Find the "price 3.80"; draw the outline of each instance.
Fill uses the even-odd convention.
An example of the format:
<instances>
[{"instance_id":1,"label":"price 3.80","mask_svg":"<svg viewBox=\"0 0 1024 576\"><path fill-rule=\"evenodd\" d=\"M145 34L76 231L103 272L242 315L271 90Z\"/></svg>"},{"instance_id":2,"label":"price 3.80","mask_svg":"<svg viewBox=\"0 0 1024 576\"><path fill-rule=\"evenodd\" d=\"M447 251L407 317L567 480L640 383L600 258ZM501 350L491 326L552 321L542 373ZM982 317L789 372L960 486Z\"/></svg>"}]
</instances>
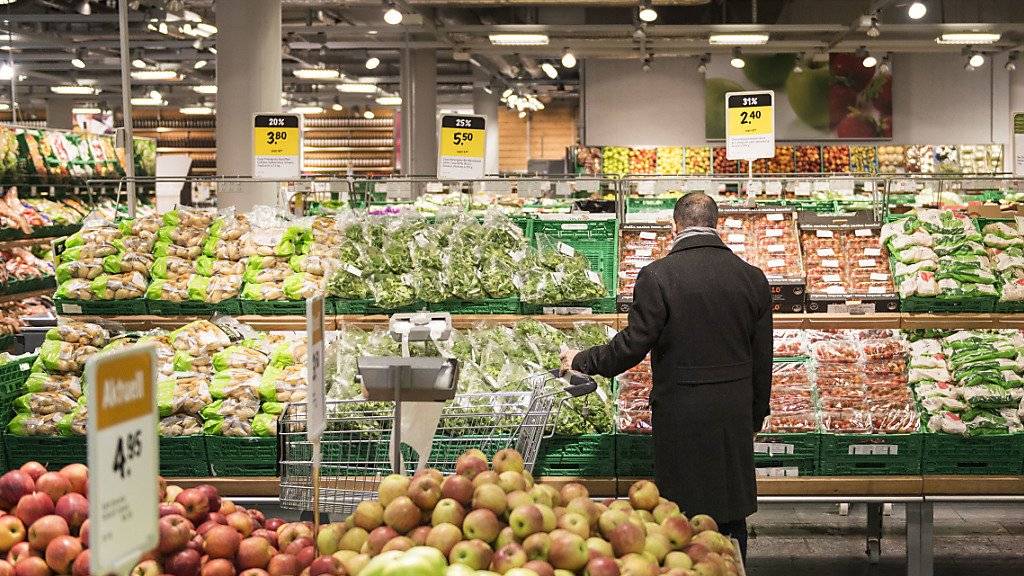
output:
<instances>
[{"instance_id":1,"label":"price 3.80","mask_svg":"<svg viewBox=\"0 0 1024 576\"><path fill-rule=\"evenodd\" d=\"M266 134L266 144L272 145L278 142L287 140L288 135L286 131L268 131Z\"/></svg>"}]
</instances>

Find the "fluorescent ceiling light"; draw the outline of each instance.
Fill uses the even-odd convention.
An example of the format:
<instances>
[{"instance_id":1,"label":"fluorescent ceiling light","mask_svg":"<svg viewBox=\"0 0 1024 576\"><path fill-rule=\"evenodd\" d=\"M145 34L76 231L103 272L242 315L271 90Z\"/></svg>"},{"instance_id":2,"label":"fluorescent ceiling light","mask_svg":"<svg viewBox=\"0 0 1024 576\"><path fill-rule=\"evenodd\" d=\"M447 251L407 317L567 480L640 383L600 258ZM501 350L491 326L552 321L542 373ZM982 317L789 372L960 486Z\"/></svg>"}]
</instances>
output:
<instances>
[{"instance_id":1,"label":"fluorescent ceiling light","mask_svg":"<svg viewBox=\"0 0 1024 576\"><path fill-rule=\"evenodd\" d=\"M549 37L544 34L524 34L505 33L501 34L493 34L489 35L489 39L492 45L509 46L533 46L548 45L549 41Z\"/></svg>"},{"instance_id":2,"label":"fluorescent ceiling light","mask_svg":"<svg viewBox=\"0 0 1024 576\"><path fill-rule=\"evenodd\" d=\"M205 32L209 34L216 34L218 30L216 26L203 22L197 24L196 28Z\"/></svg>"},{"instance_id":3,"label":"fluorescent ceiling light","mask_svg":"<svg viewBox=\"0 0 1024 576\"><path fill-rule=\"evenodd\" d=\"M769 34L714 34L709 37L709 43L713 45L761 45L766 44L769 40Z\"/></svg>"},{"instance_id":4,"label":"fluorescent ceiling light","mask_svg":"<svg viewBox=\"0 0 1024 576\"><path fill-rule=\"evenodd\" d=\"M60 85L56 86L51 86L50 91L56 94L69 95L90 95L98 93L96 89L88 86L70 85Z\"/></svg>"},{"instance_id":5,"label":"fluorescent ceiling light","mask_svg":"<svg viewBox=\"0 0 1024 576\"><path fill-rule=\"evenodd\" d=\"M554 79L558 77L558 72L552 64L548 62L542 62L541 67L544 72L550 79Z\"/></svg>"},{"instance_id":6,"label":"fluorescent ceiling light","mask_svg":"<svg viewBox=\"0 0 1024 576\"><path fill-rule=\"evenodd\" d=\"M400 24L403 20L403 14L393 6L385 12L383 18L386 23L392 25L396 25Z\"/></svg>"},{"instance_id":7,"label":"fluorescent ceiling light","mask_svg":"<svg viewBox=\"0 0 1024 576\"><path fill-rule=\"evenodd\" d=\"M204 94L216 94L218 89L216 85L198 85L192 87L192 90L197 93Z\"/></svg>"},{"instance_id":8,"label":"fluorescent ceiling light","mask_svg":"<svg viewBox=\"0 0 1024 576\"><path fill-rule=\"evenodd\" d=\"M73 114L99 114L103 111L99 108L95 107L76 107L72 109Z\"/></svg>"},{"instance_id":9,"label":"fluorescent ceiling light","mask_svg":"<svg viewBox=\"0 0 1024 576\"><path fill-rule=\"evenodd\" d=\"M208 61L204 59L200 59L195 62L193 66L194 69L201 69L205 67L208 63Z\"/></svg>"},{"instance_id":10,"label":"fluorescent ceiling light","mask_svg":"<svg viewBox=\"0 0 1024 576\"><path fill-rule=\"evenodd\" d=\"M976 53L970 56L969 61L970 66L977 68L982 67L985 63L985 56L979 53Z\"/></svg>"},{"instance_id":11,"label":"fluorescent ceiling light","mask_svg":"<svg viewBox=\"0 0 1024 576\"><path fill-rule=\"evenodd\" d=\"M176 80L180 79L178 73L173 70L137 70L131 72L131 77L138 80Z\"/></svg>"},{"instance_id":12,"label":"fluorescent ceiling light","mask_svg":"<svg viewBox=\"0 0 1024 576\"><path fill-rule=\"evenodd\" d=\"M79 69L83 69L86 67L86 63L81 58L77 57L72 58L71 61L72 66Z\"/></svg>"},{"instance_id":13,"label":"fluorescent ceiling light","mask_svg":"<svg viewBox=\"0 0 1024 576\"><path fill-rule=\"evenodd\" d=\"M909 18L916 20L923 18L927 12L927 7L924 3L919 1L915 1L909 6L908 10L908 14Z\"/></svg>"},{"instance_id":14,"label":"fluorescent ceiling light","mask_svg":"<svg viewBox=\"0 0 1024 576\"><path fill-rule=\"evenodd\" d=\"M0 80L11 80L14 76L14 68L8 63L3 63L0 67Z\"/></svg>"},{"instance_id":15,"label":"fluorescent ceiling light","mask_svg":"<svg viewBox=\"0 0 1024 576\"><path fill-rule=\"evenodd\" d=\"M323 113L324 109L318 105L302 105L293 107L288 110L289 113L302 114L318 114Z\"/></svg>"},{"instance_id":16,"label":"fluorescent ceiling light","mask_svg":"<svg viewBox=\"0 0 1024 576\"><path fill-rule=\"evenodd\" d=\"M154 89L149 92L149 97L155 99L162 99L162 95L159 91Z\"/></svg>"},{"instance_id":17,"label":"fluorescent ceiling light","mask_svg":"<svg viewBox=\"0 0 1024 576\"><path fill-rule=\"evenodd\" d=\"M214 113L214 109L206 106L188 106L179 108L179 113L187 115L210 115Z\"/></svg>"},{"instance_id":18,"label":"fluorescent ceiling light","mask_svg":"<svg viewBox=\"0 0 1024 576\"><path fill-rule=\"evenodd\" d=\"M345 83L336 85L336 89L344 93L354 93L371 94L377 92L377 86L373 84L363 83Z\"/></svg>"},{"instance_id":19,"label":"fluorescent ceiling light","mask_svg":"<svg viewBox=\"0 0 1024 576\"><path fill-rule=\"evenodd\" d=\"M383 106L397 106L402 104L402 98L398 96L382 96L375 99L376 103Z\"/></svg>"},{"instance_id":20,"label":"fluorescent ceiling light","mask_svg":"<svg viewBox=\"0 0 1024 576\"><path fill-rule=\"evenodd\" d=\"M647 23L653 22L658 19L658 14L655 9L651 6L650 2L642 2L638 14L640 20Z\"/></svg>"},{"instance_id":21,"label":"fluorescent ceiling light","mask_svg":"<svg viewBox=\"0 0 1024 576\"><path fill-rule=\"evenodd\" d=\"M996 33L946 33L935 39L938 44L963 44L967 45L978 44L991 44L1000 40L1002 34Z\"/></svg>"},{"instance_id":22,"label":"fluorescent ceiling light","mask_svg":"<svg viewBox=\"0 0 1024 576\"><path fill-rule=\"evenodd\" d=\"M0 103L0 111L9 111L10 109L10 105L6 103Z\"/></svg>"},{"instance_id":23,"label":"fluorescent ceiling light","mask_svg":"<svg viewBox=\"0 0 1024 576\"><path fill-rule=\"evenodd\" d=\"M376 57L369 57L365 63L365 67L370 70L376 69L381 63L380 59Z\"/></svg>"},{"instance_id":24,"label":"fluorescent ceiling light","mask_svg":"<svg viewBox=\"0 0 1024 576\"><path fill-rule=\"evenodd\" d=\"M303 79L331 79L338 78L340 74L339 70L320 68L305 68L293 70L293 76Z\"/></svg>"},{"instance_id":25,"label":"fluorescent ceiling light","mask_svg":"<svg viewBox=\"0 0 1024 576\"><path fill-rule=\"evenodd\" d=\"M135 97L131 99L131 104L134 106L163 106L167 103L162 99L156 99L146 96L148 97Z\"/></svg>"},{"instance_id":26,"label":"fluorescent ceiling light","mask_svg":"<svg viewBox=\"0 0 1024 576\"><path fill-rule=\"evenodd\" d=\"M132 66L136 68L142 69L147 67L146 63L143 59L139 58L135 58L132 62Z\"/></svg>"}]
</instances>

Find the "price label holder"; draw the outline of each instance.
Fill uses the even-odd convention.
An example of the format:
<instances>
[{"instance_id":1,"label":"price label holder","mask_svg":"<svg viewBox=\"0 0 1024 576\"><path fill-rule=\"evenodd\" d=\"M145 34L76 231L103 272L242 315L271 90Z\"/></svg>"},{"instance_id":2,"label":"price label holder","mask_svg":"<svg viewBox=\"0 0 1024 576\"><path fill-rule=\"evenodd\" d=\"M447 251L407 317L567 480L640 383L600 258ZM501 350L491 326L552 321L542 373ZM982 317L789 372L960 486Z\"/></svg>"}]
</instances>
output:
<instances>
[{"instance_id":1,"label":"price label holder","mask_svg":"<svg viewBox=\"0 0 1024 576\"><path fill-rule=\"evenodd\" d=\"M542 194L541 189L542 182L534 180L521 180L517 182L516 188L518 196L525 198L539 198Z\"/></svg>"},{"instance_id":2,"label":"price label holder","mask_svg":"<svg viewBox=\"0 0 1024 576\"><path fill-rule=\"evenodd\" d=\"M726 155L728 160L753 160L773 157L775 153L775 134L774 91L754 91L752 92L730 92L725 94L726 106Z\"/></svg>"},{"instance_id":3,"label":"price label holder","mask_svg":"<svg viewBox=\"0 0 1024 576\"><path fill-rule=\"evenodd\" d=\"M323 296L316 296L306 301L307 333L307 352L308 358L307 369L308 397L306 406L307 414L307 437L312 444L313 520L315 534L320 530L320 468L322 460L321 441L325 426L326 406L324 368L324 311L325 301Z\"/></svg>"},{"instance_id":4,"label":"price label holder","mask_svg":"<svg viewBox=\"0 0 1024 576\"><path fill-rule=\"evenodd\" d=\"M297 114L255 114L254 118L253 143L253 177L271 179L297 179L301 176L302 162L302 153L303 125L302 116Z\"/></svg>"},{"instance_id":5,"label":"price label holder","mask_svg":"<svg viewBox=\"0 0 1024 576\"><path fill-rule=\"evenodd\" d=\"M655 181L655 194L666 194L674 191L678 191L684 189L684 181L677 179L659 179Z\"/></svg>"},{"instance_id":6,"label":"price label holder","mask_svg":"<svg viewBox=\"0 0 1024 576\"><path fill-rule=\"evenodd\" d=\"M442 180L479 179L484 177L486 141L485 117L474 115L441 115L440 120L437 171L437 177Z\"/></svg>"},{"instance_id":7,"label":"price label holder","mask_svg":"<svg viewBox=\"0 0 1024 576\"><path fill-rule=\"evenodd\" d=\"M87 447L90 476L89 488L90 548L90 574L128 574L140 556L156 547L159 541L157 480L159 468L158 455L156 385L156 353L153 345L141 345L96 355L86 362L85 375L88 386L90 416L87 420Z\"/></svg>"},{"instance_id":8,"label":"price label holder","mask_svg":"<svg viewBox=\"0 0 1024 576\"><path fill-rule=\"evenodd\" d=\"M651 180L643 180L636 182L636 191L638 195L643 196L652 196L656 194L655 185L655 181Z\"/></svg>"}]
</instances>

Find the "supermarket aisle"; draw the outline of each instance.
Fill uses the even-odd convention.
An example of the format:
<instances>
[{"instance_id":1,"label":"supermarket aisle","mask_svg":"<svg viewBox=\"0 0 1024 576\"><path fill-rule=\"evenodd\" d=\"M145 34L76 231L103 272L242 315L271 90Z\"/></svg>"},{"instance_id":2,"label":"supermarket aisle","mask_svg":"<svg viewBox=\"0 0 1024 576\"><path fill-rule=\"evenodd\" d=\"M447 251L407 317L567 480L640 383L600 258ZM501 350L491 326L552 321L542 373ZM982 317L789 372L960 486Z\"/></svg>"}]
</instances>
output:
<instances>
[{"instance_id":1,"label":"supermarket aisle","mask_svg":"<svg viewBox=\"0 0 1024 576\"><path fill-rule=\"evenodd\" d=\"M750 539L748 573L759 576L817 576L823 574L834 576L874 575L883 576L900 576L905 574L904 509L894 506L893 515L884 519L886 534L882 542L882 558L878 566L870 566L864 554L865 511L863 506L853 508L847 517L839 516L835 506L826 505L814 506L762 505L760 512L751 518L750 525L756 535ZM1018 576L1024 572L1024 506L963 504L936 506L935 549L935 576Z\"/></svg>"}]
</instances>

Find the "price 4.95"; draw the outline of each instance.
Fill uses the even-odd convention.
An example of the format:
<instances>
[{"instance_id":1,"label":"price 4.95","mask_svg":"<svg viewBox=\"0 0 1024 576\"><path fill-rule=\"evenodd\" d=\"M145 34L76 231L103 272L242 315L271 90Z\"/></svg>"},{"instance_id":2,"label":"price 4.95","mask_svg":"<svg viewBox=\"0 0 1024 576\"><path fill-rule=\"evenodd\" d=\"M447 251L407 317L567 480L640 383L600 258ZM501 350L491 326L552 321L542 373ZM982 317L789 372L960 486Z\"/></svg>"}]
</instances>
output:
<instances>
[{"instance_id":1,"label":"price 4.95","mask_svg":"<svg viewBox=\"0 0 1024 576\"><path fill-rule=\"evenodd\" d=\"M266 134L266 142L268 145L272 145L279 141L287 140L287 132L283 131L268 131Z\"/></svg>"},{"instance_id":2,"label":"price 4.95","mask_svg":"<svg viewBox=\"0 0 1024 576\"><path fill-rule=\"evenodd\" d=\"M452 132L452 138L454 145L459 145L473 141L473 134L470 132Z\"/></svg>"},{"instance_id":3,"label":"price 4.95","mask_svg":"<svg viewBox=\"0 0 1024 576\"><path fill-rule=\"evenodd\" d=\"M141 430L136 430L118 438L114 456L113 471L118 474L123 479L131 475L131 470L129 466L132 460L141 456L142 449Z\"/></svg>"}]
</instances>

